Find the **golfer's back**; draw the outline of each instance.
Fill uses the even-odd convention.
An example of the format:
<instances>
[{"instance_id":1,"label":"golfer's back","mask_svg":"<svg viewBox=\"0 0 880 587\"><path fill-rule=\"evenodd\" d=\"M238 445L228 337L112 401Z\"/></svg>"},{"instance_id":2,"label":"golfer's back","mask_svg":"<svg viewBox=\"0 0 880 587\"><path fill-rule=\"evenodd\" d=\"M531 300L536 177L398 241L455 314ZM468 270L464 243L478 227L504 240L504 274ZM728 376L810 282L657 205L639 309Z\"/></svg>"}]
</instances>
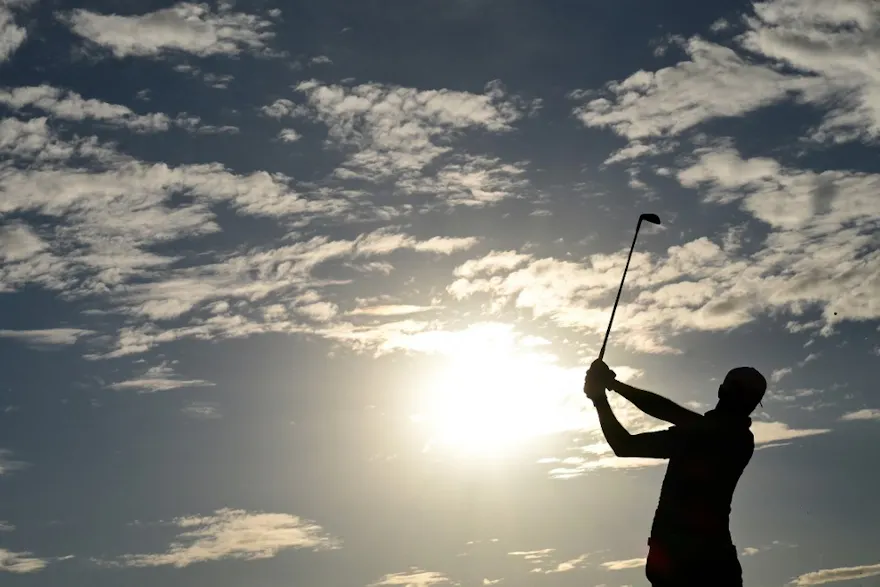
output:
<instances>
[{"instance_id":1,"label":"golfer's back","mask_svg":"<svg viewBox=\"0 0 880 587\"><path fill-rule=\"evenodd\" d=\"M754 439L749 427L750 419L730 420L714 409L705 415L713 426L696 429L674 427L670 430L672 450L652 528L651 538L662 543L670 550L701 551L730 548L732 544L729 528L729 517L734 490L754 451Z\"/></svg>"}]
</instances>

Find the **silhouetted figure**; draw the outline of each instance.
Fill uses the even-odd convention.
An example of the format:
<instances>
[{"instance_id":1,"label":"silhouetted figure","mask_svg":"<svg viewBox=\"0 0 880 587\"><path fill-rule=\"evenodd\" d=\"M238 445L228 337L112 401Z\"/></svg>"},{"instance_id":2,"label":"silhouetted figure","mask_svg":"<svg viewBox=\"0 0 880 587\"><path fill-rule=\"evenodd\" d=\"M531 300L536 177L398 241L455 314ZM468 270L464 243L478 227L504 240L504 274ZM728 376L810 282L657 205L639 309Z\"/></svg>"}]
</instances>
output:
<instances>
[{"instance_id":1,"label":"silhouetted figure","mask_svg":"<svg viewBox=\"0 0 880 587\"><path fill-rule=\"evenodd\" d=\"M586 375L584 390L596 407L604 435L616 456L670 459L651 530L645 575L654 587L700 586L711 587L742 587L742 571L729 530L729 517L734 490L754 451L750 414L760 402L766 390L766 379L752 367L733 368L719 387L717 407L702 415L687 409L664 397L620 382L604 362L596 360ZM674 425L666 430L633 435L626 431L614 415L605 393L606 389L617 392L647 414Z\"/></svg>"}]
</instances>

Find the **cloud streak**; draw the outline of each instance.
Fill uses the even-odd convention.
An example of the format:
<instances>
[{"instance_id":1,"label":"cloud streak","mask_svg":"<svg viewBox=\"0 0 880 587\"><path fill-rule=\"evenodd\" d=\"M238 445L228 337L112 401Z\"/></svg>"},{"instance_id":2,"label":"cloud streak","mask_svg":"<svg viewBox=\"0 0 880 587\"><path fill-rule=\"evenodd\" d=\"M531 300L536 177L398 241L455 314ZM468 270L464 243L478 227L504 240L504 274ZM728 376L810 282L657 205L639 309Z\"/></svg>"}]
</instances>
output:
<instances>
[{"instance_id":1,"label":"cloud streak","mask_svg":"<svg viewBox=\"0 0 880 587\"><path fill-rule=\"evenodd\" d=\"M859 579L863 579L880 576L880 564L871 564L861 566L826 569L803 574L793 580L790 584L799 587L803 587L826 584Z\"/></svg>"},{"instance_id":2,"label":"cloud streak","mask_svg":"<svg viewBox=\"0 0 880 587\"><path fill-rule=\"evenodd\" d=\"M227 559L234 559L251 561L272 558L282 550L293 549L321 550L339 548L338 540L325 534L322 528L316 524L292 515L272 513L255 513L227 508L215 511L212 515L176 518L172 523L182 531L166 552L153 554L132 554L123 556L118 564L128 567L147 567L170 566L181 568L194 564Z\"/></svg>"},{"instance_id":3,"label":"cloud streak","mask_svg":"<svg viewBox=\"0 0 880 587\"><path fill-rule=\"evenodd\" d=\"M116 14L100 14L84 9L77 9L61 16L61 20L70 27L72 32L96 46L106 49L116 58L135 57L159 57L174 52L187 53L202 57L214 55L237 55L243 53L261 53L267 51L267 44L274 36L271 21L254 15L231 11L228 7L222 6L218 11L213 11L203 4L182 2L170 7L140 15L124 16Z\"/></svg>"},{"instance_id":4,"label":"cloud streak","mask_svg":"<svg viewBox=\"0 0 880 587\"><path fill-rule=\"evenodd\" d=\"M150 368L139 377L111 384L109 388L117 391L134 390L140 393L151 393L169 391L183 388L202 387L213 387L214 383L200 379L191 380L179 379L167 362Z\"/></svg>"},{"instance_id":5,"label":"cloud streak","mask_svg":"<svg viewBox=\"0 0 880 587\"><path fill-rule=\"evenodd\" d=\"M29 552L14 552L0 547L0 572L7 572L15 574L27 574L41 571L48 566L48 560L35 557Z\"/></svg>"}]
</instances>

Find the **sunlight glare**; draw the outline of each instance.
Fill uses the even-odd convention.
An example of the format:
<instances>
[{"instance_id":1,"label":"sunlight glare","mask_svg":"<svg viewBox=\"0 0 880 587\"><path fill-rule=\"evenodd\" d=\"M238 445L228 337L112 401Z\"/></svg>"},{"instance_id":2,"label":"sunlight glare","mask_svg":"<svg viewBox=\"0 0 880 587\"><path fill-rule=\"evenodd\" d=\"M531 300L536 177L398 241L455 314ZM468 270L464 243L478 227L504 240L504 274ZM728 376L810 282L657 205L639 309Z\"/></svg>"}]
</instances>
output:
<instances>
[{"instance_id":1,"label":"sunlight glare","mask_svg":"<svg viewBox=\"0 0 880 587\"><path fill-rule=\"evenodd\" d=\"M471 455L496 455L514 450L516 446L532 438L566 431L583 429L591 424L580 391L583 373L582 369L565 369L555 364L556 356L518 345L512 340L495 340L488 344L476 333L473 340L461 340L452 354L450 364L441 377L426 385L425 403L414 419L429 425L431 437L427 450L440 447Z\"/></svg>"}]
</instances>

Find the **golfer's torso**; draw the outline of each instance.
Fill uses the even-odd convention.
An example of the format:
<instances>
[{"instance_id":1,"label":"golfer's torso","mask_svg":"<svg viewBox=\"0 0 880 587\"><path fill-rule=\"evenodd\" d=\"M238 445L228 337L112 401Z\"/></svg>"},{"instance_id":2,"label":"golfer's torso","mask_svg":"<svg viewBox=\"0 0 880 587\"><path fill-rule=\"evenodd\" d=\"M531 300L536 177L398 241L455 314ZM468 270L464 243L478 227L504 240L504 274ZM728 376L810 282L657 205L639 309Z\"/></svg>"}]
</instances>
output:
<instances>
[{"instance_id":1,"label":"golfer's torso","mask_svg":"<svg viewBox=\"0 0 880 587\"><path fill-rule=\"evenodd\" d=\"M692 432L678 431L675 450L669 462L651 532L652 538L691 544L704 544L708 547L715 545L732 543L729 528L729 518L732 498L736 485L752 454L754 447L752 433L746 428L738 430L720 430L716 432Z\"/></svg>"}]
</instances>

